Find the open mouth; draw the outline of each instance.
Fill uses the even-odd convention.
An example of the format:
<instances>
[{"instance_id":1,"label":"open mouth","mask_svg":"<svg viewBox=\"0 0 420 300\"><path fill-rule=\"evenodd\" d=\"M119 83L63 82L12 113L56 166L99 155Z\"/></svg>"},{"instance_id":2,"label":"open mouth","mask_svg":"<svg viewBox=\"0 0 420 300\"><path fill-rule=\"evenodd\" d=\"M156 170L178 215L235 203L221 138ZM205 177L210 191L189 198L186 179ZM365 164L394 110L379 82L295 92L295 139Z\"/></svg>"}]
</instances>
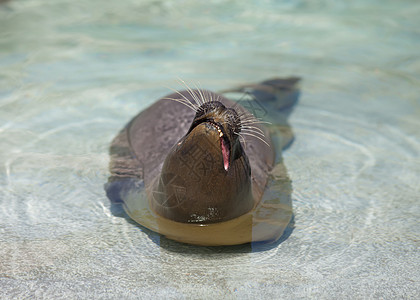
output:
<instances>
[{"instance_id":1,"label":"open mouth","mask_svg":"<svg viewBox=\"0 0 420 300\"><path fill-rule=\"evenodd\" d=\"M213 128L218 131L221 150L223 159L223 163L225 171L228 171L229 167L230 155L230 142L225 131L223 127L212 119L204 119L194 124L194 128L200 124L205 123Z\"/></svg>"}]
</instances>

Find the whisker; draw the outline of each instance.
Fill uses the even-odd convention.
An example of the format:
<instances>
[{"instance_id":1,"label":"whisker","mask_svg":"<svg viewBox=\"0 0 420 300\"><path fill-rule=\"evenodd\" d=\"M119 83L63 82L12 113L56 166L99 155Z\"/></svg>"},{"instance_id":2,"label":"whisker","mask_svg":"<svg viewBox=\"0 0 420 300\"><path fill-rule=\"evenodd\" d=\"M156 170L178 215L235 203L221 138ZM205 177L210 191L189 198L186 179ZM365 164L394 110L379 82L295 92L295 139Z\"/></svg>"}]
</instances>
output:
<instances>
[{"instance_id":1,"label":"whisker","mask_svg":"<svg viewBox=\"0 0 420 300\"><path fill-rule=\"evenodd\" d=\"M196 85L196 90L198 91L201 98L201 105L202 105L207 102L203 94L201 89L199 89Z\"/></svg>"},{"instance_id":2,"label":"whisker","mask_svg":"<svg viewBox=\"0 0 420 300\"><path fill-rule=\"evenodd\" d=\"M212 101L212 97L210 92L206 90L204 90L202 91L204 96L205 96L204 99L205 104L206 102L210 102Z\"/></svg>"},{"instance_id":3,"label":"whisker","mask_svg":"<svg viewBox=\"0 0 420 300\"><path fill-rule=\"evenodd\" d=\"M196 88L199 92L202 97L203 102L201 103L203 104L214 101L213 98L212 93L210 91L202 89L200 86L200 82L198 82L198 87L197 84L195 86Z\"/></svg>"},{"instance_id":4,"label":"whisker","mask_svg":"<svg viewBox=\"0 0 420 300\"><path fill-rule=\"evenodd\" d=\"M245 123L241 123L241 127L244 129L249 129L261 132L261 133L265 133L264 132L259 126L256 125L260 125L258 123L254 124Z\"/></svg>"},{"instance_id":5,"label":"whisker","mask_svg":"<svg viewBox=\"0 0 420 300\"><path fill-rule=\"evenodd\" d=\"M199 98L199 97L195 91L189 87L185 81L179 78L178 79L184 86L189 94L193 99L198 107L202 105L202 103Z\"/></svg>"},{"instance_id":6,"label":"whisker","mask_svg":"<svg viewBox=\"0 0 420 300\"><path fill-rule=\"evenodd\" d=\"M264 130L263 132L260 128L256 127L252 127L244 126L246 127L241 127L241 130L257 133L262 134L260 135L265 135Z\"/></svg>"},{"instance_id":7,"label":"whisker","mask_svg":"<svg viewBox=\"0 0 420 300\"><path fill-rule=\"evenodd\" d=\"M251 113L246 111L241 111L239 115L239 116L243 122L247 121L245 122L252 121L254 123L268 124L272 124L269 122L263 121L256 117Z\"/></svg>"},{"instance_id":8,"label":"whisker","mask_svg":"<svg viewBox=\"0 0 420 300\"><path fill-rule=\"evenodd\" d=\"M243 144L244 142L244 146L246 149L246 141L244 137L239 133L234 132L234 134L238 135L239 138L242 139Z\"/></svg>"},{"instance_id":9,"label":"whisker","mask_svg":"<svg viewBox=\"0 0 420 300\"><path fill-rule=\"evenodd\" d=\"M242 123L247 125L258 124L272 124L271 122L259 120L242 120L241 118L241 121Z\"/></svg>"},{"instance_id":10,"label":"whisker","mask_svg":"<svg viewBox=\"0 0 420 300\"><path fill-rule=\"evenodd\" d=\"M181 96L183 101L185 100L186 103L189 103L194 110L197 111L199 106L191 102L191 100L189 99L183 94L177 90L173 89L174 88L166 87L171 90L175 93ZM176 99L171 99L174 100ZM169 99L168 97L167 99ZM181 100L180 98L179 100Z\"/></svg>"},{"instance_id":11,"label":"whisker","mask_svg":"<svg viewBox=\"0 0 420 300\"><path fill-rule=\"evenodd\" d=\"M246 132L242 132L243 135L246 135L254 137L258 139L264 143L268 146L270 147L270 145L263 139L257 135L251 134L253 133Z\"/></svg>"},{"instance_id":12,"label":"whisker","mask_svg":"<svg viewBox=\"0 0 420 300\"><path fill-rule=\"evenodd\" d=\"M192 102L191 99L190 99L185 95L178 91L176 91L177 94L181 96L184 100L190 103L192 103L190 104L197 108L196 110L198 110L199 106L200 105L196 105L198 104Z\"/></svg>"},{"instance_id":13,"label":"whisker","mask_svg":"<svg viewBox=\"0 0 420 300\"><path fill-rule=\"evenodd\" d=\"M263 131L259 130L259 131L248 128L242 128L242 130L240 131L245 132L249 132L260 135L260 136L265 137L265 133Z\"/></svg>"},{"instance_id":14,"label":"whisker","mask_svg":"<svg viewBox=\"0 0 420 300\"><path fill-rule=\"evenodd\" d=\"M209 100L211 101L209 102L214 102L213 96L211 92L209 91L207 91Z\"/></svg>"},{"instance_id":15,"label":"whisker","mask_svg":"<svg viewBox=\"0 0 420 300\"><path fill-rule=\"evenodd\" d=\"M163 100L168 100L177 102L182 104L195 111L196 112L198 108L197 108L188 101L188 103L185 99L181 99L171 98L165 97L167 98L163 98Z\"/></svg>"}]
</instances>

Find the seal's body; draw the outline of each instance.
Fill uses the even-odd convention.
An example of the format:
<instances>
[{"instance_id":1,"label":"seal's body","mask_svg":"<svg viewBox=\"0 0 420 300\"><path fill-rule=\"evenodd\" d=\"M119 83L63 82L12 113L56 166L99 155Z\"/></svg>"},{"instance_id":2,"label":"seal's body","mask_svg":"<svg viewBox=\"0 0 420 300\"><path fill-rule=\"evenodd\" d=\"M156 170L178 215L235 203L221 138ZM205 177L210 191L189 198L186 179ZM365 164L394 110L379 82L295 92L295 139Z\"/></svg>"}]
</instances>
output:
<instances>
[{"instance_id":1,"label":"seal's body","mask_svg":"<svg viewBox=\"0 0 420 300\"><path fill-rule=\"evenodd\" d=\"M287 180L287 188L282 193L290 196L291 188L280 157L281 149L291 142L292 136L290 128L287 124L287 109L295 104L298 93L295 85L298 79L274 79L255 85L251 85L219 94L203 90L188 90L172 94L158 101L135 117L112 142L110 167L112 175L106 187L108 197L114 202L122 202L127 213L142 225L176 240L195 244L214 245L236 244L260 240L276 240L281 234L291 217L291 207L264 205L269 200L267 189L278 186L280 177ZM251 96L241 103L257 105L266 117L275 124L264 126L243 106L226 98L241 98L245 95ZM276 224L273 209L287 211L287 217ZM268 223L271 229L264 230Z\"/></svg>"}]
</instances>

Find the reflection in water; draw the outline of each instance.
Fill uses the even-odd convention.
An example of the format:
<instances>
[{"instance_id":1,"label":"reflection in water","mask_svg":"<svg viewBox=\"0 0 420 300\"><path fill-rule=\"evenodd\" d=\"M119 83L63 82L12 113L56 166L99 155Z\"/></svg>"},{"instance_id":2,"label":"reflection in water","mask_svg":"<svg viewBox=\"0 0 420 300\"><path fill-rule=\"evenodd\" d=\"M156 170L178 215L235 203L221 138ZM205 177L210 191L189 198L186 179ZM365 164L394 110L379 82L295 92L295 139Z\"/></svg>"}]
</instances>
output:
<instances>
[{"instance_id":1,"label":"reflection in water","mask_svg":"<svg viewBox=\"0 0 420 300\"><path fill-rule=\"evenodd\" d=\"M154 107L148 109L145 114L141 114L131 121L114 140L111 147L111 170L112 176L106 186L107 194L113 203L122 203L127 214L138 223L171 239L192 244L216 246L221 245L233 245L254 242L276 242L281 236L292 218L291 183L282 159L281 150L292 142L293 136L287 118L298 97L299 93L295 86L298 79L292 78L285 80L276 80L266 81L260 85L245 86L235 90L225 91L225 95L233 99L239 96L238 102L232 104L241 117L243 132L240 137L250 162L252 183L253 207L249 212L225 220L195 223L191 218L196 216L197 212L193 207L197 202L204 201L204 191L200 189L192 194L193 202L185 204L186 193L194 187L190 184L202 184L195 181L201 175L195 164L189 166L178 175L161 174L162 163L175 143L179 145L195 115L178 102L199 103L199 97L204 95L200 92L185 93L177 102L163 101L165 107L153 111ZM194 152L202 145L203 140L195 140L192 150L175 150L182 154L178 161L188 159L192 162L197 161L195 157L188 157L189 153ZM261 160L264 151L276 150L274 165L269 172L261 166L272 154ZM269 121L268 130L259 126L254 115L251 120L249 110ZM218 154L224 150L217 145L214 150L210 142L208 146L202 147L203 157L208 157L213 150ZM205 171L203 180L214 177L219 169L211 169L213 163ZM213 195L221 183L216 179L209 179ZM191 215L185 222L178 221L178 212ZM272 141L272 146L265 143L261 128ZM219 209L208 202L204 202L206 210ZM162 205L169 214L163 217L158 210ZM229 195L232 186L228 184L221 192ZM170 116L172 121L168 121L165 109L178 116ZM247 135L247 121L253 125L250 129L253 134ZM156 192L163 185L170 186L175 185L162 191ZM218 127L220 132L227 132L228 127ZM161 127L165 128L156 133L151 130ZM159 138L170 134L169 140ZM225 136L220 133L220 144ZM242 175L233 173L229 176L234 177ZM172 199L168 192L174 193ZM219 176L225 176L225 170ZM242 205L244 198L240 195ZM148 172L155 174L154 178ZM157 207L155 201L160 201ZM249 108L247 112L243 107ZM223 205L227 205L224 199Z\"/></svg>"}]
</instances>

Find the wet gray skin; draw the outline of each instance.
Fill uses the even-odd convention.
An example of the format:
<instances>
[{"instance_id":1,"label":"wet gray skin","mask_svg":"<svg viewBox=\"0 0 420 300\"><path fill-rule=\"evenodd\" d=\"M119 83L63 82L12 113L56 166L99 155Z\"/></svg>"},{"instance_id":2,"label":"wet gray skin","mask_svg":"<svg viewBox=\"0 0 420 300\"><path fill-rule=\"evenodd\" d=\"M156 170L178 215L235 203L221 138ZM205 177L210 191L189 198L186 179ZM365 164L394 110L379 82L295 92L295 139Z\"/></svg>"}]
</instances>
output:
<instances>
[{"instance_id":1,"label":"wet gray skin","mask_svg":"<svg viewBox=\"0 0 420 300\"><path fill-rule=\"evenodd\" d=\"M244 238L238 239L238 243L267 239L274 240L280 236L291 217L291 184L281 158L281 150L292 142L293 136L286 119L298 97L297 78L268 80L256 85L248 85L219 94L202 90L187 90L168 95L134 117L112 142L111 149L110 177L106 188L108 197L115 203L122 202L127 213L140 224L177 240L200 244L200 232L189 233L198 237L189 240L187 227L198 226L224 231L223 225L236 223L230 234L236 235L240 226L249 228L242 229ZM217 244L232 244L236 239L225 233L224 237L215 238ZM270 121L267 125L257 122L255 117ZM186 224L179 228L180 233L174 232L177 224ZM241 217L248 215L250 221L242 221ZM269 222L271 227L265 230Z\"/></svg>"}]
</instances>

